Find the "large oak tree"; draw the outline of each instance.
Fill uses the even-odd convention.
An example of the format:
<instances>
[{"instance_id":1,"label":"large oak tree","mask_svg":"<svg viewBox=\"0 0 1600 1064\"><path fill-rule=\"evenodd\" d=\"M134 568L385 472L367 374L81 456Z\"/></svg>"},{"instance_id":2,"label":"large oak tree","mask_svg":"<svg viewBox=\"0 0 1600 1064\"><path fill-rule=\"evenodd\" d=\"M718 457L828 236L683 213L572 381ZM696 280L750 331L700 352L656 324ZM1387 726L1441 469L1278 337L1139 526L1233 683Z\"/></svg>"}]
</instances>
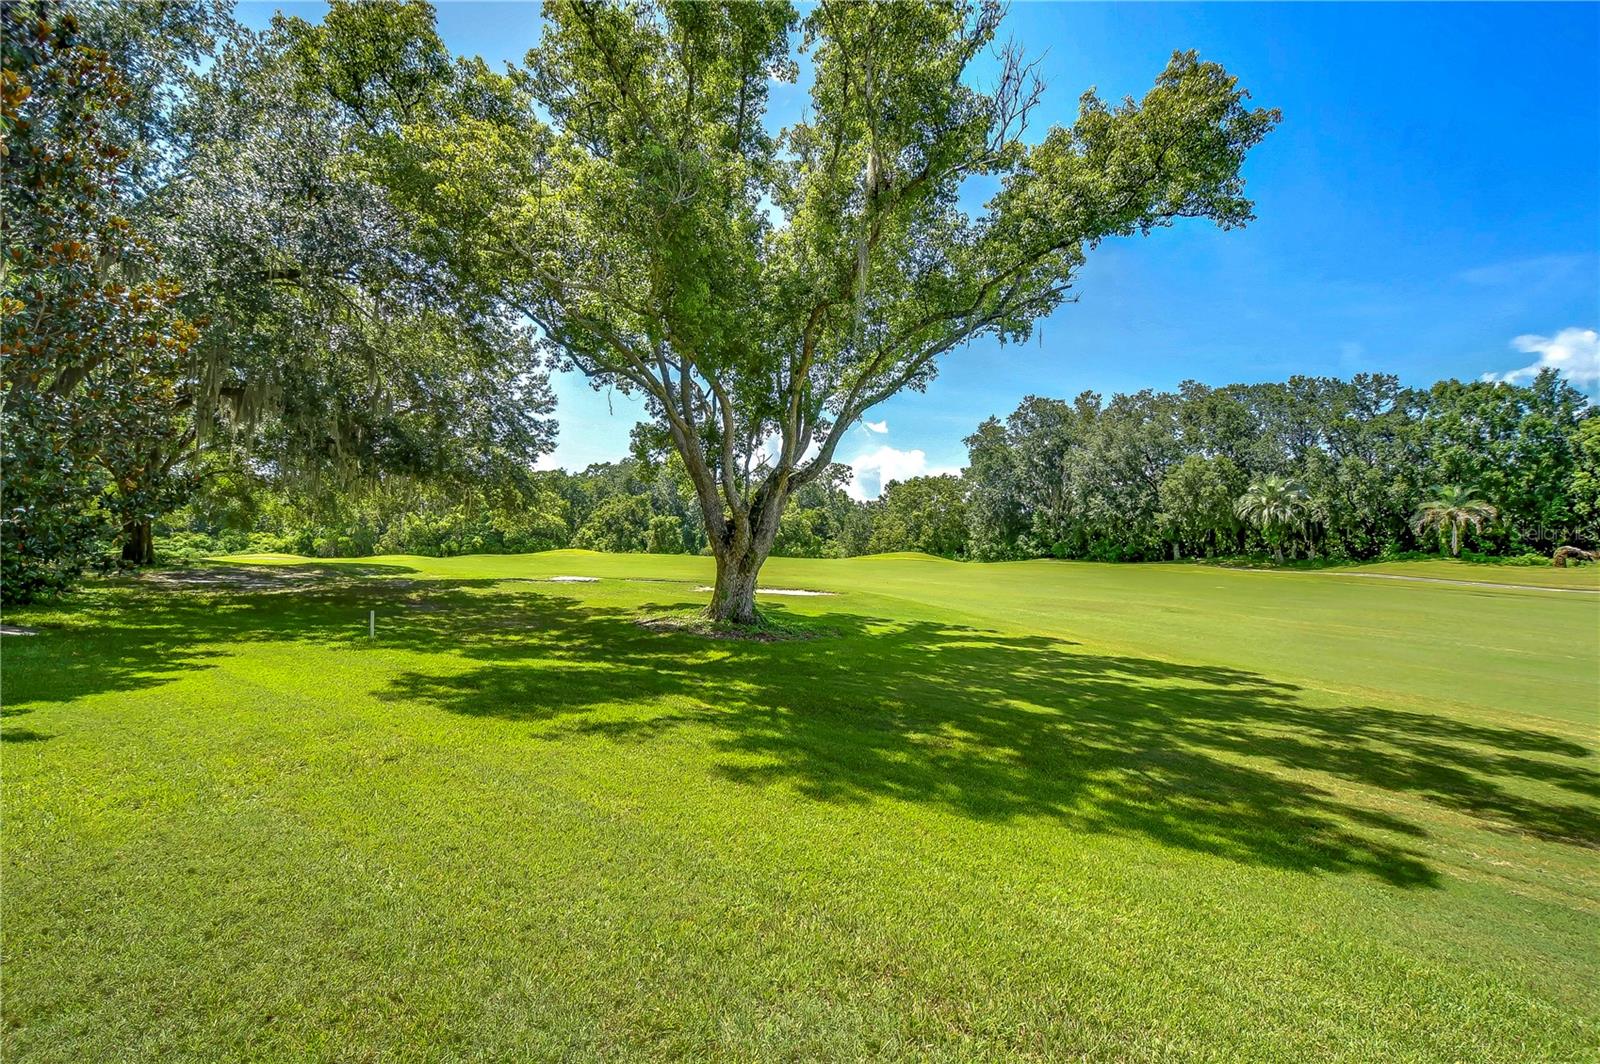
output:
<instances>
[{"instance_id":1,"label":"large oak tree","mask_svg":"<svg viewBox=\"0 0 1600 1064\"><path fill-rule=\"evenodd\" d=\"M168 428L166 412L196 328L177 311L178 289L165 274L149 238L130 218L132 142L122 121L138 94L109 51L91 45L69 7L41 0L0 6L0 298L0 462L6 472L0 502L0 599L21 603L68 585L92 557L105 514L106 481L100 467L121 468L122 459ZM149 505L156 487L134 489L113 474L116 510L127 513Z\"/></svg>"},{"instance_id":2,"label":"large oak tree","mask_svg":"<svg viewBox=\"0 0 1600 1064\"><path fill-rule=\"evenodd\" d=\"M802 20L788 4L604 4L547 3L542 40L519 70L476 78L474 111L410 127L409 203L441 254L535 322L560 360L601 384L645 396L659 445L677 450L692 481L718 568L711 616L739 623L755 621L754 587L790 496L826 471L846 430L878 402L932 380L939 357L983 335L1016 342L1063 301L1087 252L1108 237L1146 233L1188 217L1236 228L1253 217L1239 172L1247 152L1276 124L1277 112L1251 108L1233 76L1192 53L1177 53L1142 100L1111 105L1086 92L1075 123L1032 135L1027 124L1043 89L1016 48L995 46L1003 11L992 3L821 4ZM804 118L775 135L764 121L770 84L798 77L797 47L810 55L810 105ZM976 214L962 206L975 178L996 189Z\"/></svg>"}]
</instances>

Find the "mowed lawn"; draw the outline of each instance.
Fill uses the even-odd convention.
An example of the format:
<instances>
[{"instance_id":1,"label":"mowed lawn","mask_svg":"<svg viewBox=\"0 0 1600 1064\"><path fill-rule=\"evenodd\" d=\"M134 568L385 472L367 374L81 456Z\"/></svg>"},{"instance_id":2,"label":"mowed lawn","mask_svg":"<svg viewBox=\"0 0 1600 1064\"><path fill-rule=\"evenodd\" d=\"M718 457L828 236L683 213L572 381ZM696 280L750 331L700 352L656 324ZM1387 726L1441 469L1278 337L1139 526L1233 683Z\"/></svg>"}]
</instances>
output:
<instances>
[{"instance_id":1,"label":"mowed lawn","mask_svg":"<svg viewBox=\"0 0 1600 1064\"><path fill-rule=\"evenodd\" d=\"M1600 584L1593 568L1564 573L1441 563L1321 572L1246 572L1191 565L961 564L914 556L768 563L763 584L837 594L764 599L770 613L819 634L783 642L718 641L637 623L704 603L710 560L561 552L523 557L387 558L313 565L263 558L108 585L5 618L39 631L3 640L3 1059L8 1061L225 1060L863 1059L1572 1061L1600 1054Z\"/></svg>"}]
</instances>

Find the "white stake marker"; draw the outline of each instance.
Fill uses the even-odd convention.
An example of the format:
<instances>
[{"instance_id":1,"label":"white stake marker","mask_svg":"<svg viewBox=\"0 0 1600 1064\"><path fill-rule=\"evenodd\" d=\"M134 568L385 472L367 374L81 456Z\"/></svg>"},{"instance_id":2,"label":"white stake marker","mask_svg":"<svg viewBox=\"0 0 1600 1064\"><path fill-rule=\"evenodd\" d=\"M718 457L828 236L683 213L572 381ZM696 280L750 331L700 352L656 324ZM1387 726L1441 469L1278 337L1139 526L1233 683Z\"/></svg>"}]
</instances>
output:
<instances>
[{"instance_id":1,"label":"white stake marker","mask_svg":"<svg viewBox=\"0 0 1600 1064\"><path fill-rule=\"evenodd\" d=\"M375 639L375 610L369 610L369 639Z\"/></svg>"}]
</instances>

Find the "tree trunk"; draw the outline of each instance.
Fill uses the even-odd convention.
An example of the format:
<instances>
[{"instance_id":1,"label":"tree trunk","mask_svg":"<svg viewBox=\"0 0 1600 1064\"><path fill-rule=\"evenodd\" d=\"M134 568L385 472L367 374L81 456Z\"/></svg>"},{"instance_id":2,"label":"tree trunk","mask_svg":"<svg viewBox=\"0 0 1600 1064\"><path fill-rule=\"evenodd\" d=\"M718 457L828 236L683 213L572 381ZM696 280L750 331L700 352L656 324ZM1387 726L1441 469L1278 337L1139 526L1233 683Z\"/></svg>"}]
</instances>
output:
<instances>
[{"instance_id":1,"label":"tree trunk","mask_svg":"<svg viewBox=\"0 0 1600 1064\"><path fill-rule=\"evenodd\" d=\"M136 566L153 564L155 560L153 546L153 532L152 521L148 518L124 520L121 539L121 559L123 563Z\"/></svg>"},{"instance_id":2,"label":"tree trunk","mask_svg":"<svg viewBox=\"0 0 1600 1064\"><path fill-rule=\"evenodd\" d=\"M759 622L760 616L755 605L755 589L760 568L768 552L753 545L741 555L736 555L730 547L716 552L716 581L711 602L705 614L712 620L742 625L750 625Z\"/></svg>"},{"instance_id":3,"label":"tree trunk","mask_svg":"<svg viewBox=\"0 0 1600 1064\"><path fill-rule=\"evenodd\" d=\"M1284 561L1284 555L1281 543L1281 541L1274 543L1275 556L1277 564L1282 564Z\"/></svg>"},{"instance_id":4,"label":"tree trunk","mask_svg":"<svg viewBox=\"0 0 1600 1064\"><path fill-rule=\"evenodd\" d=\"M1452 525L1451 530L1451 549L1452 557L1459 557L1459 542L1460 528L1456 525Z\"/></svg>"}]
</instances>

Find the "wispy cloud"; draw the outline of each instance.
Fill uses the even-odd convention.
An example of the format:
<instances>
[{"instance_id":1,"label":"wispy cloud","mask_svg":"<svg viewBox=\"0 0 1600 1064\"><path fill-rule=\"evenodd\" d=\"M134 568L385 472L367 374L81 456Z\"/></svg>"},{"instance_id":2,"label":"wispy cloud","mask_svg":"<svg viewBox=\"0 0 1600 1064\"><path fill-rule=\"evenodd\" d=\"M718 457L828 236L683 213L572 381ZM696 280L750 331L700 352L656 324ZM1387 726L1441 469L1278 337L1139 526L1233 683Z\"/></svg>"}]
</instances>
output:
<instances>
[{"instance_id":1,"label":"wispy cloud","mask_svg":"<svg viewBox=\"0 0 1600 1064\"><path fill-rule=\"evenodd\" d=\"M1555 254L1502 261L1464 270L1457 275L1459 279L1471 285L1491 287L1523 287L1564 280L1586 267L1592 267L1593 257L1581 254Z\"/></svg>"},{"instance_id":2,"label":"wispy cloud","mask_svg":"<svg viewBox=\"0 0 1600 1064\"><path fill-rule=\"evenodd\" d=\"M1538 356L1537 360L1528 365L1502 373L1484 373L1483 380L1514 382L1533 379L1544 369L1554 369L1578 388L1590 389L1600 383L1600 334L1595 329L1565 328L1553 336L1528 334L1514 338L1510 345L1517 351Z\"/></svg>"},{"instance_id":3,"label":"wispy cloud","mask_svg":"<svg viewBox=\"0 0 1600 1064\"><path fill-rule=\"evenodd\" d=\"M876 421L878 422L863 420L861 424L869 433L878 434L887 434L888 430L888 425L886 420Z\"/></svg>"},{"instance_id":4,"label":"wispy cloud","mask_svg":"<svg viewBox=\"0 0 1600 1064\"><path fill-rule=\"evenodd\" d=\"M929 465L925 451L919 449L901 450L885 445L851 459L847 464L852 468L853 476L846 489L854 499L863 500L876 498L889 482L920 476L959 473L959 468Z\"/></svg>"}]
</instances>

